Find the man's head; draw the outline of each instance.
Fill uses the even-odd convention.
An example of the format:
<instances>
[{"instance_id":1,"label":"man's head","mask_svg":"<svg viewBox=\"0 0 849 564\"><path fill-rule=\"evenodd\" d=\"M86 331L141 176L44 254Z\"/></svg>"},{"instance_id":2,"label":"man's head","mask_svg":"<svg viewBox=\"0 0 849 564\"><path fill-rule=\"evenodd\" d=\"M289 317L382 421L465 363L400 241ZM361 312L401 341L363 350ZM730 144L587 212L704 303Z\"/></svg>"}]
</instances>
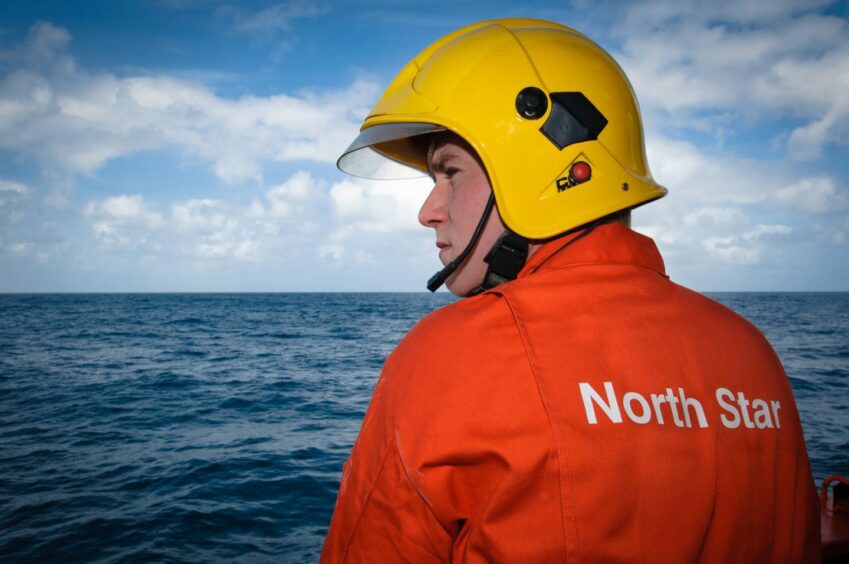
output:
<instances>
[{"instance_id":1,"label":"man's head","mask_svg":"<svg viewBox=\"0 0 849 564\"><path fill-rule=\"evenodd\" d=\"M661 197L667 192L652 179L645 158L639 110L632 89L620 67L604 50L581 34L557 23L526 19L507 19L482 22L459 30L435 42L408 64L388 87L363 124L360 135L338 161L341 170L360 176L386 179L404 168L430 174L441 152L436 147L429 156L427 139L438 132L451 131L463 141L451 144L471 155L498 205L482 234L498 236L499 220L514 235L525 240L544 240ZM436 189L423 208L420 221L436 229L438 237L450 227L461 235L467 228L448 215L449 224L436 213L452 186L449 178L435 175ZM448 281L461 293L466 286L459 270ZM489 250L483 240L474 249L474 256L486 256ZM437 287L448 273L447 269L433 278L428 288ZM475 201L487 201L489 192L482 190ZM454 240L449 243L453 253L459 253ZM471 263L464 271L476 270Z\"/></svg>"}]
</instances>

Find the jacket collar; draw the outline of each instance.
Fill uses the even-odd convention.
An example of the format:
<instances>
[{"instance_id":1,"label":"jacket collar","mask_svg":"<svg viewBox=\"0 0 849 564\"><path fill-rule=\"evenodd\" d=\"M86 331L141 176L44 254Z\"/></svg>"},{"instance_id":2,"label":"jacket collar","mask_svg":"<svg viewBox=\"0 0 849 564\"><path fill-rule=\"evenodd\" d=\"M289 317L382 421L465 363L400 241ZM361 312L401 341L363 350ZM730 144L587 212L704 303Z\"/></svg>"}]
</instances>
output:
<instances>
[{"instance_id":1,"label":"jacket collar","mask_svg":"<svg viewBox=\"0 0 849 564\"><path fill-rule=\"evenodd\" d=\"M598 226L592 232L564 248L565 245L580 236L583 229L547 242L531 256L516 278L521 278L539 271L586 263L608 263L627 264L650 269L666 277L664 262L655 244L652 239L636 232L618 222L610 222Z\"/></svg>"}]
</instances>

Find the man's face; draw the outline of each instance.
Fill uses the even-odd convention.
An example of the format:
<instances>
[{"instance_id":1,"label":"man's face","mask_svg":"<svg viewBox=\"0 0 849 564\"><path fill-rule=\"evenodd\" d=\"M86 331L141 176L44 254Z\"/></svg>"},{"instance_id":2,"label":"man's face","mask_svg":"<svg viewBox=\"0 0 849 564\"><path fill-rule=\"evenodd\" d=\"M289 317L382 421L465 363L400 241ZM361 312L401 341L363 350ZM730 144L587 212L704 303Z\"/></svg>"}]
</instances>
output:
<instances>
[{"instance_id":1,"label":"man's face","mask_svg":"<svg viewBox=\"0 0 849 564\"><path fill-rule=\"evenodd\" d=\"M491 187L485 170L472 149L461 140L450 140L441 144L433 151L428 163L435 185L420 210L418 218L421 224L434 229L441 262L446 265L460 254L469 242L480 219L491 192ZM496 210L494 209L473 251L460 267L447 279L446 286L455 295L464 296L481 284L487 268L484 258L505 228Z\"/></svg>"}]
</instances>

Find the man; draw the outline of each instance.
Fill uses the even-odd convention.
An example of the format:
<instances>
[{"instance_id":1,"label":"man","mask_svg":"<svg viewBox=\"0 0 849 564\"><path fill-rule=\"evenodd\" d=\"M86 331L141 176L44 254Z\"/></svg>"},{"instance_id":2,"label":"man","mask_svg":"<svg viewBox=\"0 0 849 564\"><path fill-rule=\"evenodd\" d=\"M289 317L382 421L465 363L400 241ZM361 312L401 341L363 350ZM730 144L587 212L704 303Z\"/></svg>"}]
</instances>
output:
<instances>
[{"instance_id":1,"label":"man","mask_svg":"<svg viewBox=\"0 0 849 564\"><path fill-rule=\"evenodd\" d=\"M344 465L337 503L321 558L328 562L460 561L517 562L589 561L818 561L820 515L793 395L777 357L757 329L721 305L669 281L653 241L628 229L628 210L666 195L651 177L645 160L638 107L627 79L609 55L581 34L557 24L536 20L498 20L468 26L434 43L402 70L366 119L359 136L339 162L341 169L365 176L388 177L412 168L432 175L435 185L418 218L434 230L443 268L428 284L432 290L443 283L464 299L424 317L388 358L349 461Z\"/></svg>"}]
</instances>

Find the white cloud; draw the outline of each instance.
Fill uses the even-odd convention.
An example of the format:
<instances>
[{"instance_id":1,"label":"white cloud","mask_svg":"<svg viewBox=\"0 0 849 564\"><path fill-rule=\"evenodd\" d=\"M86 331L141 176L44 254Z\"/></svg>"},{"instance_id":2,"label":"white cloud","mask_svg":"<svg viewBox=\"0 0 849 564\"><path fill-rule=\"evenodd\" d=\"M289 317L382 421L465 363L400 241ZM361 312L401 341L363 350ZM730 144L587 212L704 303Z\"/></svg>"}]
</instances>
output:
<instances>
[{"instance_id":1,"label":"white cloud","mask_svg":"<svg viewBox=\"0 0 849 564\"><path fill-rule=\"evenodd\" d=\"M753 229L742 234L744 240L755 240L760 239L765 236L776 235L786 235L792 233L793 229L789 226L777 224L759 224Z\"/></svg>"},{"instance_id":2,"label":"white cloud","mask_svg":"<svg viewBox=\"0 0 849 564\"><path fill-rule=\"evenodd\" d=\"M706 205L714 207L724 204L749 205L764 202L769 198L775 186L786 183L786 165L779 163L768 163L727 152L706 150L689 141L674 140L656 132L649 132L646 142L652 173L657 180L671 189L671 197L677 200L686 199L689 205Z\"/></svg>"},{"instance_id":3,"label":"white cloud","mask_svg":"<svg viewBox=\"0 0 849 564\"><path fill-rule=\"evenodd\" d=\"M740 209L728 207L723 208L719 207L707 207L694 210L684 215L682 221L684 226L691 227L703 225L710 227L717 225L730 224L737 224L743 220L744 216Z\"/></svg>"},{"instance_id":4,"label":"white cloud","mask_svg":"<svg viewBox=\"0 0 849 564\"><path fill-rule=\"evenodd\" d=\"M379 180L366 180L357 178L343 180L330 187L329 196L332 209L332 228L320 250L322 257L333 264L362 266L384 264L389 261L398 269L402 261L416 266L437 264L433 244L433 234L418 223L418 211L433 183L427 178L393 181Z\"/></svg>"},{"instance_id":5,"label":"white cloud","mask_svg":"<svg viewBox=\"0 0 849 564\"><path fill-rule=\"evenodd\" d=\"M846 141L849 136L849 67L849 26L844 18L814 13L824 3L800 2L712 2L649 0L628 5L626 20L616 29L622 38L622 52L617 57L633 83L644 108L663 111L674 122L717 131L741 119L790 118L803 122L788 137L789 155L799 159L817 158L828 143Z\"/></svg>"},{"instance_id":6,"label":"white cloud","mask_svg":"<svg viewBox=\"0 0 849 564\"><path fill-rule=\"evenodd\" d=\"M371 181L359 179L344 180L333 185L330 190L335 215L342 227L335 234L335 238L345 238L355 231L375 232L379 233L424 230L417 220L419 209L432 185L432 181L425 178L420 179L397 181Z\"/></svg>"},{"instance_id":7,"label":"white cloud","mask_svg":"<svg viewBox=\"0 0 849 564\"><path fill-rule=\"evenodd\" d=\"M88 203L83 213L97 239L108 246L141 249L150 256L159 257L164 261L174 260L260 262L272 264L296 258L303 261L314 251L319 259L332 264L376 264L382 248L394 246L401 237L427 237L426 230L416 223L418 206L429 186L428 182L391 182L341 181L332 186L304 171L298 171L281 184L268 188L262 196L242 205L211 198L193 198L173 203L168 211L161 211L138 195L119 195Z\"/></svg>"},{"instance_id":8,"label":"white cloud","mask_svg":"<svg viewBox=\"0 0 849 564\"><path fill-rule=\"evenodd\" d=\"M739 236L731 235L720 237L710 237L703 240L703 245L707 252L722 263L728 265L753 265L759 262L765 249L758 241L765 237L788 234L792 232L792 228L782 225L758 225L753 229Z\"/></svg>"},{"instance_id":9,"label":"white cloud","mask_svg":"<svg viewBox=\"0 0 849 564\"><path fill-rule=\"evenodd\" d=\"M766 238L791 234L791 226L764 221L766 204L780 199L775 188L794 176L793 168L786 163L757 161L721 151L703 149L690 142L671 140L654 131L647 140L654 176L671 190L666 198L634 211L634 220L636 228L654 238L670 264L722 268L759 264L768 258L772 261L792 260L789 256L767 251ZM796 206L788 192L781 203Z\"/></svg>"},{"instance_id":10,"label":"white cloud","mask_svg":"<svg viewBox=\"0 0 849 564\"><path fill-rule=\"evenodd\" d=\"M26 252L32 245L28 243L11 243L4 246L4 249L12 253L18 254L22 254Z\"/></svg>"},{"instance_id":11,"label":"white cloud","mask_svg":"<svg viewBox=\"0 0 849 564\"><path fill-rule=\"evenodd\" d=\"M732 265L749 265L757 263L761 253L761 249L750 245L740 245L735 237L731 236L724 237L711 237L704 240L703 245L710 255L719 259L721 263Z\"/></svg>"},{"instance_id":12,"label":"white cloud","mask_svg":"<svg viewBox=\"0 0 849 564\"><path fill-rule=\"evenodd\" d=\"M176 148L184 157L208 164L222 182L233 183L261 179L264 163L304 159L332 163L357 132L360 119L377 94L376 84L360 80L341 90L314 91L258 97L247 95L235 100L220 97L203 84L166 75L133 76L122 79L107 73L92 74L76 68L74 61L64 51L70 39L68 31L43 22L33 26L26 46L16 55L17 68L0 78L0 146L48 167L58 167L75 172L91 173L115 157L149 149Z\"/></svg>"},{"instance_id":13,"label":"white cloud","mask_svg":"<svg viewBox=\"0 0 849 564\"><path fill-rule=\"evenodd\" d=\"M4 248L9 252L20 253L26 250L26 244L20 241L20 238L25 236L20 227L24 222L29 202L30 190L27 186L18 182L4 179L0 179L0 248Z\"/></svg>"},{"instance_id":14,"label":"white cloud","mask_svg":"<svg viewBox=\"0 0 849 564\"><path fill-rule=\"evenodd\" d=\"M57 54L62 52L71 41L71 37L67 30L53 25L48 22L42 21L37 21L30 29L26 41L26 54L28 58L39 60L52 60Z\"/></svg>"},{"instance_id":15,"label":"white cloud","mask_svg":"<svg viewBox=\"0 0 849 564\"><path fill-rule=\"evenodd\" d=\"M107 198L99 202L92 202L85 209L85 215L90 216L107 218L119 224L126 225L148 225L155 228L162 223L162 216L149 210L141 195L122 195Z\"/></svg>"},{"instance_id":16,"label":"white cloud","mask_svg":"<svg viewBox=\"0 0 849 564\"><path fill-rule=\"evenodd\" d=\"M418 208L430 186L428 181L378 182L344 180L331 185L304 171L298 171L281 184L268 188L261 196L241 205L214 198L195 198L174 202L167 211L160 211L138 195L114 196L90 203L85 207L84 216L98 240L105 245L117 248L133 248L164 261L196 261L198 265L230 261L278 264L294 259L303 262L314 254L318 261L333 265L372 265L380 263L382 255L397 257L400 249L414 249L417 258L425 248L418 243L431 235L417 223Z\"/></svg>"},{"instance_id":17,"label":"white cloud","mask_svg":"<svg viewBox=\"0 0 849 564\"><path fill-rule=\"evenodd\" d=\"M323 180L314 179L308 172L299 171L286 181L267 190L266 195L269 205L269 213L275 217L283 217L300 215L303 220L309 206L325 196L326 184Z\"/></svg>"},{"instance_id":18,"label":"white cloud","mask_svg":"<svg viewBox=\"0 0 849 564\"><path fill-rule=\"evenodd\" d=\"M128 245L146 242L146 232L157 229L164 224L163 216L150 208L141 195L120 195L89 203L83 211L83 215L92 222L92 227L97 238L103 242L110 244Z\"/></svg>"},{"instance_id":19,"label":"white cloud","mask_svg":"<svg viewBox=\"0 0 849 564\"><path fill-rule=\"evenodd\" d=\"M29 188L25 185L15 181L0 179L0 194L5 193L10 194L21 195L29 193ZM0 206L3 206L3 199L0 199Z\"/></svg>"},{"instance_id":20,"label":"white cloud","mask_svg":"<svg viewBox=\"0 0 849 564\"><path fill-rule=\"evenodd\" d=\"M816 214L842 211L849 208L849 193L844 189L840 188L834 178L826 176L821 176L810 178L805 178L796 183L782 188L776 191L774 197L777 202L790 208Z\"/></svg>"},{"instance_id":21,"label":"white cloud","mask_svg":"<svg viewBox=\"0 0 849 564\"><path fill-rule=\"evenodd\" d=\"M235 29L242 33L268 33L282 31L290 32L293 21L323 14L326 10L320 7L317 3L306 0L292 0L274 4L254 13L239 10L231 6L222 6L216 11L219 17L233 18Z\"/></svg>"},{"instance_id":22,"label":"white cloud","mask_svg":"<svg viewBox=\"0 0 849 564\"><path fill-rule=\"evenodd\" d=\"M66 251L66 238L60 226L42 210L38 209L36 193L31 187L17 181L0 178L0 270L7 264L18 264L22 261L31 263L36 262L44 263Z\"/></svg>"},{"instance_id":23,"label":"white cloud","mask_svg":"<svg viewBox=\"0 0 849 564\"><path fill-rule=\"evenodd\" d=\"M849 238L849 216L845 216L835 228L831 230L830 239L833 244L845 244Z\"/></svg>"}]
</instances>

